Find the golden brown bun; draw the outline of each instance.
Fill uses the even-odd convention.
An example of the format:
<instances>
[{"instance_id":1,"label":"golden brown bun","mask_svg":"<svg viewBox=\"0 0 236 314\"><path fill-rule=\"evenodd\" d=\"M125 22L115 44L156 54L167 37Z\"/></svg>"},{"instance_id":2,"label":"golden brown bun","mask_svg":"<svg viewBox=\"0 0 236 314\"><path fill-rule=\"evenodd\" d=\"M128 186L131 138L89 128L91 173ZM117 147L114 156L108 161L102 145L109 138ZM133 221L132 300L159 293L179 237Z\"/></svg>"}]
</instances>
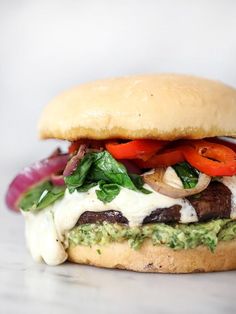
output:
<instances>
[{"instance_id":1,"label":"golden brown bun","mask_svg":"<svg viewBox=\"0 0 236 314\"><path fill-rule=\"evenodd\" d=\"M144 272L180 273L204 272L208 272L230 270L236 269L236 240L219 243L215 252L211 253L208 248L201 246L194 249L182 250L174 251L174 250L164 246L154 246L150 240L146 240L141 248L137 251L130 248L128 242L118 243L112 243L106 246L94 246L90 247L84 246L69 247L68 252L70 261L81 264L85 264L109 268L116 268ZM98 250L100 250L100 255Z\"/></svg>"},{"instance_id":2,"label":"golden brown bun","mask_svg":"<svg viewBox=\"0 0 236 314\"><path fill-rule=\"evenodd\" d=\"M172 140L180 138L199 138L217 136L231 136L236 137L236 90L221 83L191 76L167 74L155 75L133 76L93 82L76 87L58 96L46 107L40 120L39 129L41 138L57 138L69 140L75 140L81 138L101 139L114 138L147 138Z\"/></svg>"}]
</instances>

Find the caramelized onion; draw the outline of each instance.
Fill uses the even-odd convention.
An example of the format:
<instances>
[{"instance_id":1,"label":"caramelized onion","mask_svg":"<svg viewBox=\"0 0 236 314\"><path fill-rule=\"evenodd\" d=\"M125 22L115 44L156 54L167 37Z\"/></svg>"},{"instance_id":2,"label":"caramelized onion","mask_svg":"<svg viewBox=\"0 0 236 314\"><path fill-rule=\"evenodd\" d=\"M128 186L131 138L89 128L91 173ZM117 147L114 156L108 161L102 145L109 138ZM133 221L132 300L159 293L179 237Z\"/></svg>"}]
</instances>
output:
<instances>
[{"instance_id":1,"label":"caramelized onion","mask_svg":"<svg viewBox=\"0 0 236 314\"><path fill-rule=\"evenodd\" d=\"M85 144L81 144L77 152L68 162L64 170L63 175L65 177L69 176L76 170L77 166L82 158L83 158L85 154L87 149L87 145Z\"/></svg>"},{"instance_id":2,"label":"caramelized onion","mask_svg":"<svg viewBox=\"0 0 236 314\"><path fill-rule=\"evenodd\" d=\"M162 167L154 169L154 172L145 174L143 176L144 182L151 186L154 190L160 193L173 198L183 198L192 195L197 194L206 189L209 184L211 180L211 177L207 176L206 174L200 173L199 176L197 185L193 188L187 189L183 188L179 188L173 187L174 186L168 184L163 180L166 169L165 167Z\"/></svg>"}]
</instances>

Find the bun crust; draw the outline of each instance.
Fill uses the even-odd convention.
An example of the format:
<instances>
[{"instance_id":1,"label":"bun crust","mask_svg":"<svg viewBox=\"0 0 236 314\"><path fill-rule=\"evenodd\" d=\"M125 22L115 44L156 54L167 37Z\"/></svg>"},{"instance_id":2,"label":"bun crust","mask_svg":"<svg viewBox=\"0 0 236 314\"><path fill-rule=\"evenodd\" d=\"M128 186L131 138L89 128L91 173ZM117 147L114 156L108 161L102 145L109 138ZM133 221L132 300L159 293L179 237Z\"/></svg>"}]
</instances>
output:
<instances>
[{"instance_id":1,"label":"bun crust","mask_svg":"<svg viewBox=\"0 0 236 314\"><path fill-rule=\"evenodd\" d=\"M229 136L236 137L236 90L221 83L191 76L168 74L134 76L98 81L78 86L56 97L44 110L39 125L40 138L56 138L70 140L75 140L81 138L101 139L116 138L124 138L131 139L144 138L174 140L180 138L189 138L193 139L218 136Z\"/></svg>"},{"instance_id":2,"label":"bun crust","mask_svg":"<svg viewBox=\"0 0 236 314\"><path fill-rule=\"evenodd\" d=\"M236 269L236 240L219 243L215 252L211 253L208 248L201 246L193 249L174 251L174 250L164 246L154 246L150 240L146 240L140 249L136 251L130 248L127 242L119 243L112 243L106 246L94 246L90 247L84 246L69 247L68 251L69 259L71 262L91 265L108 268L113 268L124 269L141 272L179 273L207 272L231 270Z\"/></svg>"}]
</instances>

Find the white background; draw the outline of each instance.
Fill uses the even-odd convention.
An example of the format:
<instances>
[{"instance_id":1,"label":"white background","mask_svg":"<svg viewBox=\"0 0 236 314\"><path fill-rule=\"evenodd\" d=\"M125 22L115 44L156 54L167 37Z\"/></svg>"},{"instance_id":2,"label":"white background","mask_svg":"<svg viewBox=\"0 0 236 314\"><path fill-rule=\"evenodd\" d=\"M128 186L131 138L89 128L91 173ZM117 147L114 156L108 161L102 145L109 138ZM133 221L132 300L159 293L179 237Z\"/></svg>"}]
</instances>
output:
<instances>
[{"instance_id":1,"label":"white background","mask_svg":"<svg viewBox=\"0 0 236 314\"><path fill-rule=\"evenodd\" d=\"M127 0L10 0L0 0L0 138L3 151L10 151L12 155L4 167L10 178L17 169L30 162L44 156L54 144L37 143L37 121L42 108L50 99L61 91L79 83L100 78L138 73L167 72L189 73L221 80L236 87L236 1L232 0ZM14 160L15 168L11 168Z\"/></svg>"},{"instance_id":2,"label":"white background","mask_svg":"<svg viewBox=\"0 0 236 314\"><path fill-rule=\"evenodd\" d=\"M1 144L0 161L0 195L1 199L0 218L0 249L1 253L0 266L0 297L5 294L4 302L10 298L10 303L4 303L7 310L12 309L12 313L26 313L23 300L26 296L31 296L30 314L47 304L46 311L57 304L57 314L64 313L59 301L58 293L68 294L68 291L76 296L77 292L71 290L76 277L73 268L40 268L46 276L42 277L38 267L29 260L23 242L23 222L20 215L13 215L6 210L2 200L9 181L24 166L48 155L56 145L53 141L45 142L38 142L36 128L38 117L44 105L60 91L82 82L106 77L140 73L169 72L188 73L220 80L236 87L236 1L232 0L120 0L37 0L0 0L0 140ZM150 277L127 274L122 274L122 283L132 288L132 299L145 302L145 306L156 313L156 305L147 301L151 291L146 290L146 279L152 286L151 301L155 300L155 288L161 297L162 303L158 301L161 313L169 307L178 311L168 298L168 290L171 300L180 306L181 311L201 313L200 308L192 306L194 302L208 313L228 313L235 312L233 292L233 277L227 274L192 277L158 277L164 290L159 290L155 282ZM100 306L95 312L104 313L104 306L113 302L113 296L118 292L124 299L129 293L120 286L115 287L116 281L113 273L104 272L105 282L101 281L103 272L95 271L100 284L100 290L83 290L86 298L93 292L93 298ZM79 273L85 281L95 284L89 268L88 273ZM71 282L67 280L67 287L60 275L64 272L65 278L71 272ZM79 305L77 301L73 308L70 300L65 309L65 314L69 308L76 309ZM142 287L139 297L133 291L136 286ZM114 285L109 296L109 284L111 280ZM40 298L40 307L35 306L37 298ZM202 293L206 284L209 294ZM196 297L188 288L198 291ZM22 300L21 306L13 300ZM187 295L188 302L181 297ZM171 298L171 294L176 295L176 299ZM24 269L30 270L24 274ZM18 289L12 290L12 285ZM59 275L55 280L57 271ZM93 302L89 305L93 308Z\"/></svg>"}]
</instances>

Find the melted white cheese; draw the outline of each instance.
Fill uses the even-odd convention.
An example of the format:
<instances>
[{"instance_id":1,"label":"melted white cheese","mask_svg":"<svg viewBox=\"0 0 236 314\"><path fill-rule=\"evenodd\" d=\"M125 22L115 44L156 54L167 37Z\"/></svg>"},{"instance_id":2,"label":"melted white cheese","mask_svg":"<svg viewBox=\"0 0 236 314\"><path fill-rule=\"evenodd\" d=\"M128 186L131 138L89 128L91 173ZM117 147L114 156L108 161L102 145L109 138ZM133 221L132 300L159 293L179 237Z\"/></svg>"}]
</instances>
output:
<instances>
[{"instance_id":1,"label":"melted white cheese","mask_svg":"<svg viewBox=\"0 0 236 314\"><path fill-rule=\"evenodd\" d=\"M67 255L64 244L60 242L59 236L55 227L52 208L48 207L35 214L28 212L22 212L25 218L25 233L27 245L30 252L34 260L39 262L43 261L49 265L57 265L63 263L67 259Z\"/></svg>"},{"instance_id":2,"label":"melted white cheese","mask_svg":"<svg viewBox=\"0 0 236 314\"><path fill-rule=\"evenodd\" d=\"M182 199L174 199L156 192L147 185L143 186L153 192L150 194L145 194L122 188L118 196L113 201L105 204L97 199L96 192L97 187L92 188L87 192L75 192L71 194L67 191L62 199L56 202L51 206L42 210L37 213L25 212L21 211L25 217L26 225L26 236L27 244L33 258L37 261L43 261L50 265L56 265L64 262L67 258L66 249L68 245L66 236L71 229L75 226L81 214L87 211L103 211L113 209L121 212L129 221L129 226L137 226L141 224L144 218L157 208L167 208L176 205L182 206L180 223L188 223L198 221L196 212L189 202ZM236 219L236 176L232 177L224 177L221 181L232 191L232 200L233 208L231 214L231 218Z\"/></svg>"},{"instance_id":3,"label":"melted white cheese","mask_svg":"<svg viewBox=\"0 0 236 314\"><path fill-rule=\"evenodd\" d=\"M128 220L130 226L136 226L141 225L144 218L157 208L167 208L176 205L182 206L181 213L181 223L196 222L196 215L195 211L189 202L182 199L174 199L156 192L147 185L143 186L153 192L149 194L145 194L122 188L119 194L114 200L109 203L104 203L99 200L96 195L96 191L97 187L92 188L87 192L75 192L71 194L67 190L63 198L55 203L51 206L37 213L23 212L26 223L26 238L29 249L34 259L38 261L44 260L48 265L56 265L62 263L66 260L67 255L65 250L67 246L66 235L76 224L81 214L87 211L105 211L110 209L120 211Z\"/></svg>"},{"instance_id":4,"label":"melted white cheese","mask_svg":"<svg viewBox=\"0 0 236 314\"><path fill-rule=\"evenodd\" d=\"M198 217L195 208L194 210L194 206L193 208L189 202L189 206L185 206L181 208L180 212L181 216L180 222L183 223L187 223L196 222L198 221ZM186 202L188 202L187 199Z\"/></svg>"}]
</instances>

